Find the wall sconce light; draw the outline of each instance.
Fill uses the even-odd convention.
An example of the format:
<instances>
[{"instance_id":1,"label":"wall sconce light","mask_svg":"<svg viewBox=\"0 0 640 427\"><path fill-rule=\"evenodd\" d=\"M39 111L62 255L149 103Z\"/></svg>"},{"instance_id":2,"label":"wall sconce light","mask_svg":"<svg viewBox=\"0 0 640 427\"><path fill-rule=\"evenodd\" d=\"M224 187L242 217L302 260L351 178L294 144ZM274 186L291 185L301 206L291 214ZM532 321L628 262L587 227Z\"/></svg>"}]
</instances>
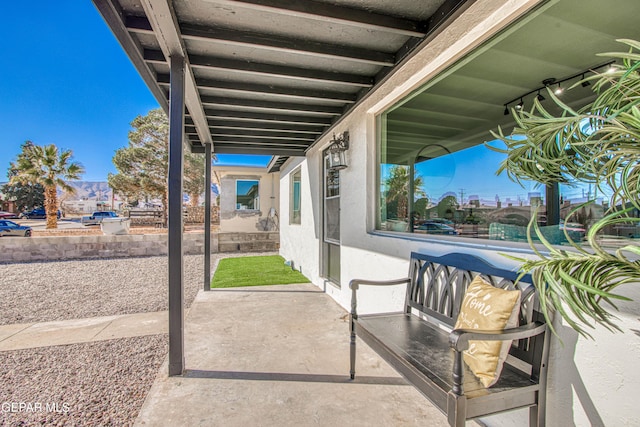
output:
<instances>
[{"instance_id":1,"label":"wall sconce light","mask_svg":"<svg viewBox=\"0 0 640 427\"><path fill-rule=\"evenodd\" d=\"M348 166L346 159L346 152L349 147L349 134L347 130L341 134L337 135L334 134L330 145L328 150L329 154L329 169L334 170L339 170L344 169Z\"/></svg>"}]
</instances>

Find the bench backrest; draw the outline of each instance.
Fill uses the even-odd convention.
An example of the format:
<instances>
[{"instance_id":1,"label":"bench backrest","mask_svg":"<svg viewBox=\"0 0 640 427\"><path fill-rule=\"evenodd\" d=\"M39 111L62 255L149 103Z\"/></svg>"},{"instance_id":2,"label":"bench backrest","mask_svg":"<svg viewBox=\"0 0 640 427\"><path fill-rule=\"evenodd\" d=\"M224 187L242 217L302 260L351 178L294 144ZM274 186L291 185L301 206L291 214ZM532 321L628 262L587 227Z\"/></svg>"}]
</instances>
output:
<instances>
[{"instance_id":1,"label":"bench backrest","mask_svg":"<svg viewBox=\"0 0 640 427\"><path fill-rule=\"evenodd\" d=\"M522 293L519 326L536 321L544 322L544 317L540 312L538 296L530 275L526 275L517 280L520 273L516 271L503 269L494 266L483 259L469 254L453 253L442 256L432 256L427 254L413 252L411 256L410 273L411 281L407 287L405 309L407 313L416 311L439 321L453 328L458 316L465 291L475 276L479 275L494 286L505 289L519 289ZM532 366L535 372L539 367L543 343L541 338L514 341L510 354Z\"/></svg>"}]
</instances>

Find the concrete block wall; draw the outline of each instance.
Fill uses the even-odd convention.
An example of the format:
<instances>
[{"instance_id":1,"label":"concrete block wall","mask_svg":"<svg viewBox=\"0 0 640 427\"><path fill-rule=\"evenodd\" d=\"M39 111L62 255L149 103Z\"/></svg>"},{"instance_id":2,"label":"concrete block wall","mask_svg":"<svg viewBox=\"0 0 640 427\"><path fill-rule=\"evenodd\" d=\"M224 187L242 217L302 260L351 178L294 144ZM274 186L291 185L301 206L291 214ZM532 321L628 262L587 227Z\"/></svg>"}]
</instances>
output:
<instances>
[{"instance_id":1,"label":"concrete block wall","mask_svg":"<svg viewBox=\"0 0 640 427\"><path fill-rule=\"evenodd\" d=\"M233 232L222 232L218 234L218 244L219 252L246 252L269 251L279 251L279 232L253 232L249 233Z\"/></svg>"},{"instance_id":2,"label":"concrete block wall","mask_svg":"<svg viewBox=\"0 0 640 427\"><path fill-rule=\"evenodd\" d=\"M56 260L107 257L152 256L167 254L167 234L151 234L147 235L111 235L89 236L65 236L24 238L20 237L0 237L0 262L4 263L36 261L51 261ZM183 246L184 254L204 254L204 233L190 233L183 236ZM218 237L216 233L212 234L211 249L212 253L218 252Z\"/></svg>"}]
</instances>

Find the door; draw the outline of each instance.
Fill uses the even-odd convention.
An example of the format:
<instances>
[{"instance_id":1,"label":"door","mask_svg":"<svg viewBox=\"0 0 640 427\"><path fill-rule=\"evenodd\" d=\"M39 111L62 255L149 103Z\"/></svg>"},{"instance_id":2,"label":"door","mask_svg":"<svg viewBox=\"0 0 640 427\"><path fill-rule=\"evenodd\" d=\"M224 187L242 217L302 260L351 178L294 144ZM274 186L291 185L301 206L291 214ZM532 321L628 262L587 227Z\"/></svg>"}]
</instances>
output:
<instances>
[{"instance_id":1,"label":"door","mask_svg":"<svg viewBox=\"0 0 640 427\"><path fill-rule=\"evenodd\" d=\"M328 166L328 157L325 153L324 160L323 175L324 179L323 192L323 209L324 213L323 218L322 269L323 277L334 284L340 286L340 176L338 170L330 170Z\"/></svg>"}]
</instances>

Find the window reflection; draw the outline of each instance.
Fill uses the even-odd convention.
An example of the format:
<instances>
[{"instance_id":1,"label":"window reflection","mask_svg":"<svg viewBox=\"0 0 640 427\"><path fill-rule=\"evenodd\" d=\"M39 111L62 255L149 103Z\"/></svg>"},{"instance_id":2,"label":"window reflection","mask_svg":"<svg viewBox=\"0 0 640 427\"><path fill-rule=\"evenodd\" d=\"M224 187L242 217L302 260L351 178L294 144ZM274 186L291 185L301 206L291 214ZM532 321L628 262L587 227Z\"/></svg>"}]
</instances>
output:
<instances>
[{"instance_id":1,"label":"window reflection","mask_svg":"<svg viewBox=\"0 0 640 427\"><path fill-rule=\"evenodd\" d=\"M296 171L291 174L290 206L290 224L301 224L301 170L297 169Z\"/></svg>"},{"instance_id":2,"label":"window reflection","mask_svg":"<svg viewBox=\"0 0 640 427\"><path fill-rule=\"evenodd\" d=\"M259 210L259 180L236 180L236 210Z\"/></svg>"},{"instance_id":3,"label":"window reflection","mask_svg":"<svg viewBox=\"0 0 640 427\"><path fill-rule=\"evenodd\" d=\"M495 240L526 242L528 222L534 217L545 238L554 244L569 244L569 240L579 243L584 241L590 227L605 214L609 197L592 184L578 183L571 185L561 185L556 193L559 198L559 214L555 220L547 217L548 202L546 188L538 183L523 181L519 184L512 181L504 174L496 176L495 172L504 158L504 154L492 151L483 143L451 153L443 147L433 145L421 150L414 156L406 156L403 163L380 163L380 214L378 229L429 235L456 236ZM640 228L631 223L604 230L601 240L606 244L615 245L616 239L640 237ZM392 159L390 153L381 153L382 158ZM500 146L501 141L490 141L489 145Z\"/></svg>"}]
</instances>

